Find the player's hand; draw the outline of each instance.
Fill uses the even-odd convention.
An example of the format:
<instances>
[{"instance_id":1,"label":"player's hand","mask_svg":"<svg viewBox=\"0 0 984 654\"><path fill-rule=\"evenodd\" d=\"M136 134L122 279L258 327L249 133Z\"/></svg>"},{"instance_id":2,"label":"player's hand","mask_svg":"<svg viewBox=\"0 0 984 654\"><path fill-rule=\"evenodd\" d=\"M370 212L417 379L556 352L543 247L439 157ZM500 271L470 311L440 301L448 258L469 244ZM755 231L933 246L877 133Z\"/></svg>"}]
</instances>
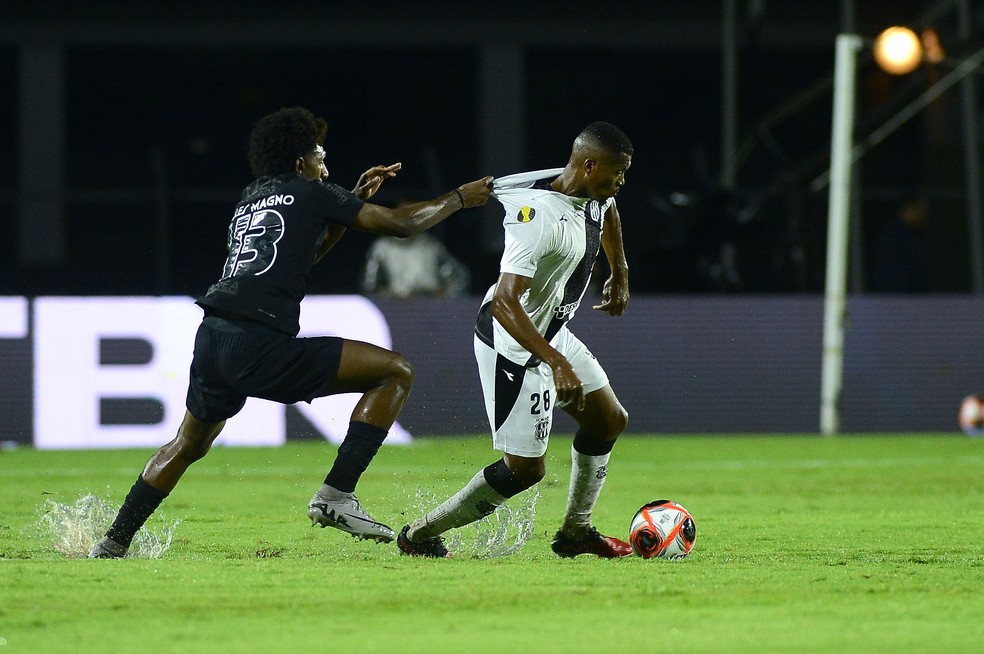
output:
<instances>
[{"instance_id":1,"label":"player's hand","mask_svg":"<svg viewBox=\"0 0 984 654\"><path fill-rule=\"evenodd\" d=\"M457 190L461 195L461 199L465 208L470 208L484 205L488 200L492 191L493 177L488 176L478 180L462 185Z\"/></svg>"},{"instance_id":2,"label":"player's hand","mask_svg":"<svg viewBox=\"0 0 984 654\"><path fill-rule=\"evenodd\" d=\"M617 279L613 276L608 278L604 284L602 292L602 303L592 307L593 309L603 311L612 316L619 316L623 314L629 300L629 292L627 282L621 279Z\"/></svg>"},{"instance_id":3,"label":"player's hand","mask_svg":"<svg viewBox=\"0 0 984 654\"><path fill-rule=\"evenodd\" d=\"M570 363L565 359L552 367L554 375L555 391L555 405L559 408L570 406L579 411L583 411L585 400L582 382L578 377Z\"/></svg>"},{"instance_id":4,"label":"player's hand","mask_svg":"<svg viewBox=\"0 0 984 654\"><path fill-rule=\"evenodd\" d=\"M397 163L387 166L380 165L372 167L361 175L353 191L353 193L363 201L367 200L373 196L385 180L396 176L397 172L402 168L402 163Z\"/></svg>"}]
</instances>

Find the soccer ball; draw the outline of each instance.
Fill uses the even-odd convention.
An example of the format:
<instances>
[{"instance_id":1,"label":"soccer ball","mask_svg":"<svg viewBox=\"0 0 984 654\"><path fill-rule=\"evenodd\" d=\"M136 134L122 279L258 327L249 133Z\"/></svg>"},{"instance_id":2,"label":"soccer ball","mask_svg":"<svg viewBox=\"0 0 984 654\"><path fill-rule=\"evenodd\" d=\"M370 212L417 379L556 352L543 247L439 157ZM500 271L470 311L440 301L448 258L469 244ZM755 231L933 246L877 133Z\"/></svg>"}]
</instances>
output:
<instances>
[{"instance_id":1,"label":"soccer ball","mask_svg":"<svg viewBox=\"0 0 984 654\"><path fill-rule=\"evenodd\" d=\"M970 436L977 436L984 435L984 397L977 394L973 394L968 396L962 401L959 413L959 424L964 433Z\"/></svg>"},{"instance_id":2,"label":"soccer ball","mask_svg":"<svg viewBox=\"0 0 984 654\"><path fill-rule=\"evenodd\" d=\"M668 500L657 500L644 505L633 517L630 528L629 540L634 554L646 559L652 558L681 559L687 557L694 545L696 537L696 525L689 511L681 505Z\"/></svg>"}]
</instances>

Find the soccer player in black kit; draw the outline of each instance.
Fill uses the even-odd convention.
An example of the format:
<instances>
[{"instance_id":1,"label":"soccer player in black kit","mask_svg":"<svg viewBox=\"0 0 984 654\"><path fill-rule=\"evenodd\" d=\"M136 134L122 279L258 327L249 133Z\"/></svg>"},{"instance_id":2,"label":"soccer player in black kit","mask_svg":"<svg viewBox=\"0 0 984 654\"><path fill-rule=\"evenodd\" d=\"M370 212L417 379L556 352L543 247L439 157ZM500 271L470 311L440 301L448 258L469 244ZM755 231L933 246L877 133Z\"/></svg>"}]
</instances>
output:
<instances>
[{"instance_id":1,"label":"soccer player in black kit","mask_svg":"<svg viewBox=\"0 0 984 654\"><path fill-rule=\"evenodd\" d=\"M173 440L154 452L129 492L110 529L89 553L90 558L120 558L125 556L135 534L167 496L190 465L205 456L227 420L240 412L248 396L288 404L340 393L362 393L328 476L307 506L312 525L331 526L359 537L387 543L395 538L392 529L371 517L361 506L353 491L396 419L410 391L415 373L409 361L397 353L363 342L332 337L299 338L299 313L310 270L338 241L347 228L379 234L406 237L430 228L461 209L483 205L491 194L491 176L461 186L437 198L392 209L366 202L386 179L394 177L402 165L376 166L363 173L352 192L327 181L323 142L328 123L305 108L285 108L259 119L250 136L248 159L256 179L244 189L228 230L228 256L220 279L197 302L205 312L196 336L184 417Z\"/></svg>"}]
</instances>

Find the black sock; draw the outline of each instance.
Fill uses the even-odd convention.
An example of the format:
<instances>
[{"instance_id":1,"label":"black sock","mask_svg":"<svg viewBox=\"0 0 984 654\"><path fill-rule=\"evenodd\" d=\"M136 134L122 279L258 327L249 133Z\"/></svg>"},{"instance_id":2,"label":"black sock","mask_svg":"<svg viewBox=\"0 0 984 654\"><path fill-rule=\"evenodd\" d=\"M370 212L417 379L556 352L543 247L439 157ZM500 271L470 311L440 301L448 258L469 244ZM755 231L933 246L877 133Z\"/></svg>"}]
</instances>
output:
<instances>
[{"instance_id":1,"label":"black sock","mask_svg":"<svg viewBox=\"0 0 984 654\"><path fill-rule=\"evenodd\" d=\"M114 522L105 535L125 547L129 547L135 534L158 507L168 494L154 488L145 482L141 475L131 488Z\"/></svg>"},{"instance_id":2,"label":"black sock","mask_svg":"<svg viewBox=\"0 0 984 654\"><path fill-rule=\"evenodd\" d=\"M344 492L353 493L362 474L368 467L388 433L388 430L366 423L352 421L349 426L348 432L343 442L339 447L336 458L331 469L325 479L325 484Z\"/></svg>"},{"instance_id":3,"label":"black sock","mask_svg":"<svg viewBox=\"0 0 984 654\"><path fill-rule=\"evenodd\" d=\"M590 456L601 456L610 453L613 449L616 439L609 441L599 441L592 438L580 429L574 434L573 445L574 450L582 454Z\"/></svg>"},{"instance_id":4,"label":"black sock","mask_svg":"<svg viewBox=\"0 0 984 654\"><path fill-rule=\"evenodd\" d=\"M483 469L484 477L489 486L494 490L507 499L512 497L527 489L529 487L519 481L508 467L503 459L501 459Z\"/></svg>"}]
</instances>

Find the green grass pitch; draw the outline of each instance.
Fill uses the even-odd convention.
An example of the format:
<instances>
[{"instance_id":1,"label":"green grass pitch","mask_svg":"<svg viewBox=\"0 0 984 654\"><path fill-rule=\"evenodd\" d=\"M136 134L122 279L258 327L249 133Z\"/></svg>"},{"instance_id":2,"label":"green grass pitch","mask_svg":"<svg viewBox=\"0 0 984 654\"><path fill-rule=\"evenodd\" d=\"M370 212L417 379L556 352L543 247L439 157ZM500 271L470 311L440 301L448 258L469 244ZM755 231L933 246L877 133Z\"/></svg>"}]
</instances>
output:
<instances>
[{"instance_id":1,"label":"green grass pitch","mask_svg":"<svg viewBox=\"0 0 984 654\"><path fill-rule=\"evenodd\" d=\"M27 449L0 452L0 654L20 652L597 652L638 650L704 652L984 652L984 440L941 434L822 438L815 436L625 436L618 442L594 520L603 532L624 537L634 510L651 499L671 498L691 509L698 527L696 547L685 561L558 559L548 549L566 500L570 438L553 437L531 537L520 551L507 557L425 560L398 556L395 546L361 542L334 530L309 529L304 513L307 500L322 480L335 450L325 443L303 442L273 449L218 448L193 467L147 526L152 531L180 519L171 547L160 559L91 560L71 558L56 551L39 526L45 506L93 494L116 508L148 456L147 450L52 452ZM485 437L421 439L409 447L384 447L360 484L359 495L369 510L396 528L457 488L496 456ZM465 527L455 536L467 544L476 530Z\"/></svg>"}]
</instances>

